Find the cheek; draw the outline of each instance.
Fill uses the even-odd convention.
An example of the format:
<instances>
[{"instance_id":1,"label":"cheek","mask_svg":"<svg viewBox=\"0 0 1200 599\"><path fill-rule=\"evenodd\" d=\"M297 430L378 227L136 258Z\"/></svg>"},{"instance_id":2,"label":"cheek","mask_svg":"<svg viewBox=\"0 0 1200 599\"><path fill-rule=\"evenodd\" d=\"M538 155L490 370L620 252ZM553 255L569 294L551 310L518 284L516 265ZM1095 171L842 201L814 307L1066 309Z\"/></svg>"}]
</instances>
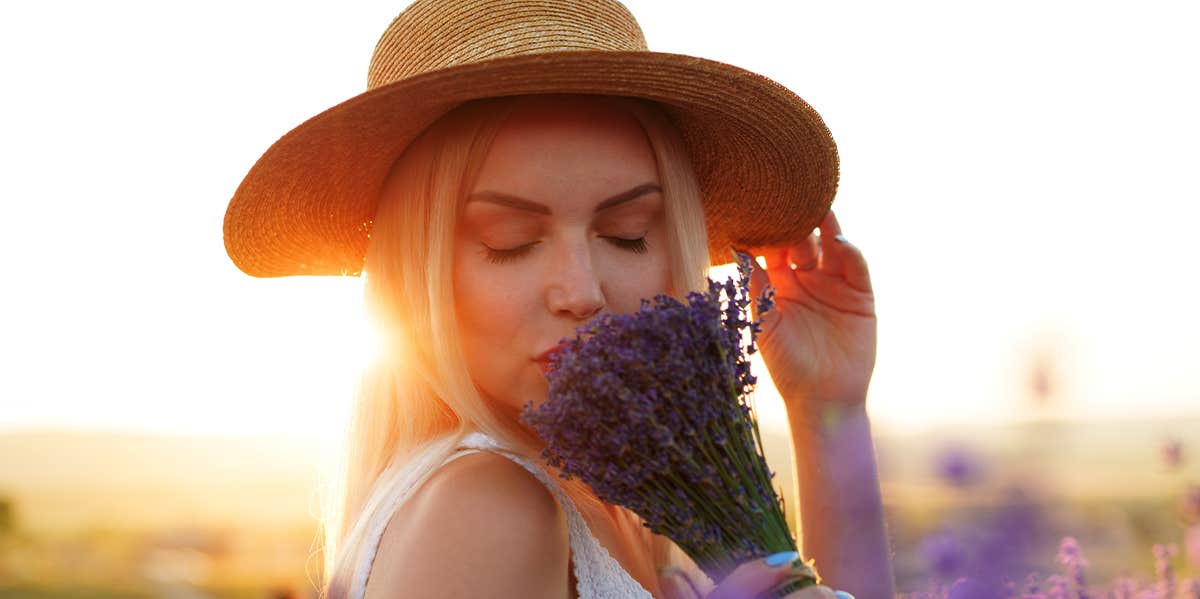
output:
<instances>
[{"instance_id":1,"label":"cheek","mask_svg":"<svg viewBox=\"0 0 1200 599\"><path fill-rule=\"evenodd\" d=\"M502 325L487 317L487 313L501 308L506 302L506 294L497 291L504 288L496 286L498 282L489 280L487 271L474 264L471 257L457 256L454 269L454 290L453 295L456 313L465 344L476 343L483 339L494 337L498 331L492 329Z\"/></svg>"},{"instance_id":2,"label":"cheek","mask_svg":"<svg viewBox=\"0 0 1200 599\"><path fill-rule=\"evenodd\" d=\"M470 254L456 257L454 272L454 299L467 370L473 381L485 395L517 411L530 401L539 401L545 398L546 384L540 372L530 360L533 340L528 336L534 313L529 292L535 287L514 269L499 269Z\"/></svg>"},{"instance_id":3,"label":"cheek","mask_svg":"<svg viewBox=\"0 0 1200 599\"><path fill-rule=\"evenodd\" d=\"M657 248L649 248L645 254L621 254L606 267L605 284L611 311L622 313L634 312L639 309L641 299L649 299L660 293L666 293L671 288L671 281L669 261L666 250L660 241Z\"/></svg>"},{"instance_id":4,"label":"cheek","mask_svg":"<svg viewBox=\"0 0 1200 599\"><path fill-rule=\"evenodd\" d=\"M518 355L513 347L519 339L518 335L525 320L526 301L520 294L526 286L503 275L503 269L491 268L476 256L458 252L455 257L454 278L454 302L464 351L472 374L482 378L487 376L487 372L502 372L512 367L506 357Z\"/></svg>"}]
</instances>

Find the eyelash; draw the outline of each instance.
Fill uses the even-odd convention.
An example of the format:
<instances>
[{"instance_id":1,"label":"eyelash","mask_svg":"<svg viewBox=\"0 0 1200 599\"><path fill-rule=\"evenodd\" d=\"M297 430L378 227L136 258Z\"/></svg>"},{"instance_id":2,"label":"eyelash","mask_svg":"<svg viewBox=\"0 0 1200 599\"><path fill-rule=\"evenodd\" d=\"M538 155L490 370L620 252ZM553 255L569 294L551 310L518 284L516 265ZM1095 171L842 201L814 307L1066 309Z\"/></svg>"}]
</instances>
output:
<instances>
[{"instance_id":1,"label":"eyelash","mask_svg":"<svg viewBox=\"0 0 1200 599\"><path fill-rule=\"evenodd\" d=\"M494 264L505 264L521 258L540 242L535 242L515 248L503 250L492 248L484 244L486 260ZM645 236L634 240L615 237L605 237L617 247L641 254L646 252L648 248Z\"/></svg>"}]
</instances>

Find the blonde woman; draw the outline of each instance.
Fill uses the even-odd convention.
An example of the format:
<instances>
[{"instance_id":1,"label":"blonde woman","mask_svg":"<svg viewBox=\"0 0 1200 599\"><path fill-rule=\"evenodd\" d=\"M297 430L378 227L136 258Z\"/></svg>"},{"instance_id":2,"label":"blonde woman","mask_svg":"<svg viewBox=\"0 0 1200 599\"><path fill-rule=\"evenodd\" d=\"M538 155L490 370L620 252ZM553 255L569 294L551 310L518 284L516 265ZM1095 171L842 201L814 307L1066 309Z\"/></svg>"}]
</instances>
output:
<instances>
[{"instance_id":1,"label":"blonde woman","mask_svg":"<svg viewBox=\"0 0 1200 599\"><path fill-rule=\"evenodd\" d=\"M387 28L372 59L368 90L295 128L265 153L236 192L226 215L225 238L230 257L254 276L362 274L369 305L386 336L385 355L364 375L324 514L324 595L331 597L742 598L764 593L787 574L795 554L748 562L716 586L668 539L649 532L633 512L603 502L578 480L563 480L539 459L542 443L517 418L522 405L546 398L546 356L558 341L599 313L633 311L644 297L700 289L709 266L728 261L731 245L752 249L766 261L753 283L777 288L778 310L767 314L759 347L788 409L798 467L804 553L815 560L826 584L794 592L793 599L853 594L861 599L892 596L892 579L865 399L875 353L875 319L868 270L860 253L842 237L830 207L837 180L837 151L818 115L793 93L764 78L720 63L647 51L634 17L614 0L417 0Z\"/></svg>"}]
</instances>

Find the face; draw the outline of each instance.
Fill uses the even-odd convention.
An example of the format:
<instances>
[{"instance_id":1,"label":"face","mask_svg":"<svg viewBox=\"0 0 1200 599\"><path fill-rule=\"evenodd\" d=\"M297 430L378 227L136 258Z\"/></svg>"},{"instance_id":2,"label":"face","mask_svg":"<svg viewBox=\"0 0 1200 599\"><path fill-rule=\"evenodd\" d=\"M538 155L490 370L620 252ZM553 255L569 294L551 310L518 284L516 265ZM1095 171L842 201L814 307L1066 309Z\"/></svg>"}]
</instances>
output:
<instances>
[{"instance_id":1,"label":"face","mask_svg":"<svg viewBox=\"0 0 1200 599\"><path fill-rule=\"evenodd\" d=\"M603 312L630 312L638 310L641 300L670 290L670 275L663 201L654 155L640 124L626 112L593 99L540 98L523 101L498 132L456 226L454 258L455 307L471 376L484 395L516 411L531 400L536 406L546 398L545 364L536 360L565 337L573 337L576 327Z\"/></svg>"}]
</instances>

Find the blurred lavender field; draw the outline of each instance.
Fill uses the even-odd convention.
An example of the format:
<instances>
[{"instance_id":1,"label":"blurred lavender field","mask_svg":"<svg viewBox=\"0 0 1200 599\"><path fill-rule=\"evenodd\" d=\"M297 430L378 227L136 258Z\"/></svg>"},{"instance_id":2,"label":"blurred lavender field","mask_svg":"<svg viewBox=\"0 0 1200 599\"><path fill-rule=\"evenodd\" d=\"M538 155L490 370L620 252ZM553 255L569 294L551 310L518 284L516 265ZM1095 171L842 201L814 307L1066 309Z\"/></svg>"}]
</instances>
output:
<instances>
[{"instance_id":1,"label":"blurred lavender field","mask_svg":"<svg viewBox=\"0 0 1200 599\"><path fill-rule=\"evenodd\" d=\"M1200 421L1183 419L1173 421L1032 423L985 430L966 430L910 439L882 438L879 444L886 510L896 553L898 591L916 596L987 597L1188 597L1185 579L1200 575L1200 467L1186 456L1186 447L1200 447ZM1120 580L1139 589L1156 588L1161 578L1172 574L1180 584L1148 595L1109 595ZM975 584L958 586L958 593L949 590L954 582L966 576ZM1085 585L1066 584L1066 577L1086 580ZM1006 593L1004 581L1019 581L1017 587ZM1037 585L1024 583L1030 574Z\"/></svg>"},{"instance_id":2,"label":"blurred lavender field","mask_svg":"<svg viewBox=\"0 0 1200 599\"><path fill-rule=\"evenodd\" d=\"M95 433L0 435L0 597L310 597L322 564L315 548L318 450L297 440L156 437ZM906 435L880 434L877 442L889 528L893 540L898 591L910 596L945 595L957 578L1039 575L1067 574L1068 566L1057 561L1063 537L1076 539L1088 563L1087 581L1094 590L1110 590L1119 577L1134 577L1143 587L1158 579L1162 563L1170 563L1177 597L1187 597L1187 579L1200 577L1200 548L1194 526L1191 546L1186 541L1187 525L1200 519L1200 489L1188 486L1200 484L1200 461L1189 453L1200 447L1200 419L1132 422L1045 422ZM788 439L778 430L766 429L768 456L788 506L794 506ZM1008 596L956 592L958 597ZM1164 544L1157 567L1154 545Z\"/></svg>"}]
</instances>

